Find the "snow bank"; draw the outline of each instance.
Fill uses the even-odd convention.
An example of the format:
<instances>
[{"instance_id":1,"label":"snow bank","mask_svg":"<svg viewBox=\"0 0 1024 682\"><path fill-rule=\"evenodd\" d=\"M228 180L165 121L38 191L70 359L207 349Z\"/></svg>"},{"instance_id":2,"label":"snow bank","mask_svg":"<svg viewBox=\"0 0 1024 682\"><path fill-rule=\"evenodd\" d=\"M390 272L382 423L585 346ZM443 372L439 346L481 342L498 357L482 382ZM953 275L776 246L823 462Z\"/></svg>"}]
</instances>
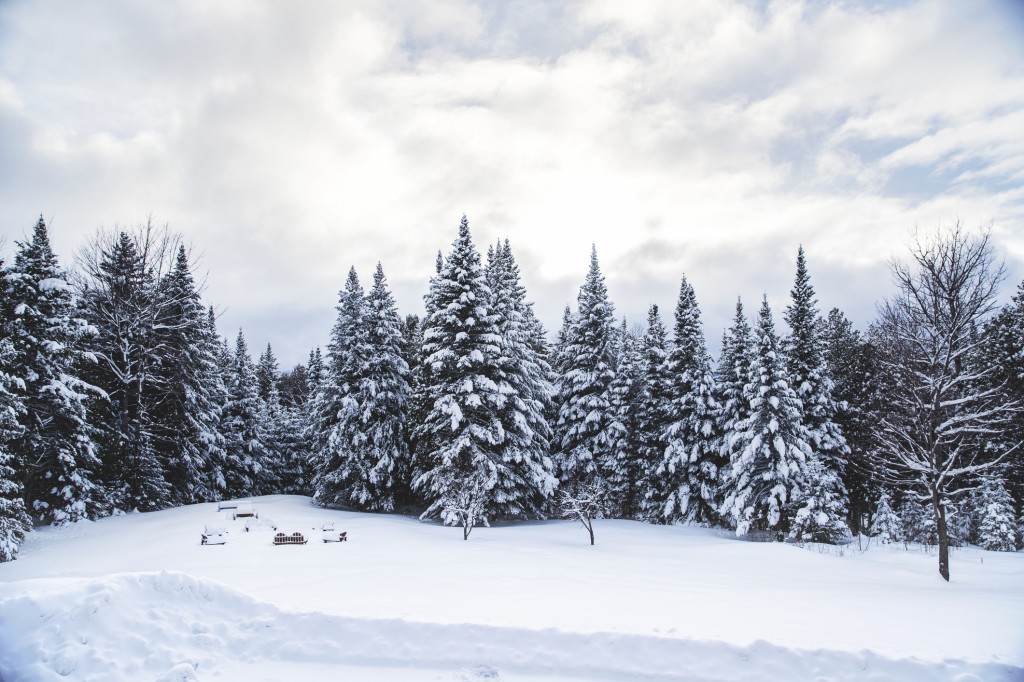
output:
<instances>
[{"instance_id":1,"label":"snow bank","mask_svg":"<svg viewBox=\"0 0 1024 682\"><path fill-rule=\"evenodd\" d=\"M8 682L68 679L88 681L135 680L184 681L277 679L454 680L733 680L839 681L843 680L1006 681L1021 679L1022 669L994 663L938 662L887 659L868 652L800 651L761 642L748 646L675 638L614 633L581 633L466 624L423 623L397 619L367 619L283 610L210 580L167 571L156 573L134 573L82 580L54 579L22 581L17 592L0 600L0 678Z\"/></svg>"}]
</instances>

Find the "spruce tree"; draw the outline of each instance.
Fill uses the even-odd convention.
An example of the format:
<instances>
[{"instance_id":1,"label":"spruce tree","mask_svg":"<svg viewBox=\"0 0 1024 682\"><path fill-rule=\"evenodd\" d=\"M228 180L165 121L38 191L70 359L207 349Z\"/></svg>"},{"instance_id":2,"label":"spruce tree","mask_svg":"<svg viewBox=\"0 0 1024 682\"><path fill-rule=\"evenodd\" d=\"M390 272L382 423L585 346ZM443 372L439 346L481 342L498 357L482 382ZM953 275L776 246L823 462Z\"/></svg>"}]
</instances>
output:
<instances>
[{"instance_id":1,"label":"spruce tree","mask_svg":"<svg viewBox=\"0 0 1024 682\"><path fill-rule=\"evenodd\" d=\"M262 494L264 467L268 454L254 367L241 328L236 338L234 354L228 354L227 402L223 411L223 424L226 454L225 469L226 493L230 496L245 496Z\"/></svg>"},{"instance_id":2,"label":"spruce tree","mask_svg":"<svg viewBox=\"0 0 1024 682\"><path fill-rule=\"evenodd\" d=\"M331 334L326 371L315 400L312 428L314 463L314 503L321 505L352 505L364 509L369 501L365 495L366 463L359 459L353 459L353 452L363 437L359 423L361 416L359 397L360 384L366 373L373 351L367 338L365 325L366 307L365 292L359 281L356 269L351 267L344 288L339 294L338 315Z\"/></svg>"},{"instance_id":3,"label":"spruce tree","mask_svg":"<svg viewBox=\"0 0 1024 682\"><path fill-rule=\"evenodd\" d=\"M979 544L986 550L1011 552L1017 550L1017 529L1014 517L1013 502L1001 478L994 472L983 477L978 499L980 505L978 535Z\"/></svg>"},{"instance_id":4,"label":"spruce tree","mask_svg":"<svg viewBox=\"0 0 1024 682\"><path fill-rule=\"evenodd\" d=\"M745 423L751 415L751 406L745 391L751 375L751 368L754 352L751 329L744 312L741 300L737 299L733 323L723 335L716 379L716 400L719 406L717 428L720 439L719 446L719 456L726 464L721 473L718 498L724 503L724 498L732 492L727 486L730 475L729 469L733 460L739 459L743 444L739 437ZM720 510L719 514L732 523L734 518L730 512Z\"/></svg>"},{"instance_id":5,"label":"spruce tree","mask_svg":"<svg viewBox=\"0 0 1024 682\"><path fill-rule=\"evenodd\" d=\"M163 326L158 320L161 309L154 271L135 239L125 231L107 240L100 239L86 261L82 295L85 315L96 332L89 340L88 349L98 361L89 368L88 379L105 392L105 398L93 402L91 421L96 430L95 438L102 466L99 472L105 489L104 502L109 509L150 511L168 506L171 501L171 491L154 443L153 413L155 404L163 395L164 386L157 386L157 370L162 360L158 335Z\"/></svg>"},{"instance_id":6,"label":"spruce tree","mask_svg":"<svg viewBox=\"0 0 1024 682\"><path fill-rule=\"evenodd\" d=\"M667 420L664 437L666 445L662 462L656 473L649 503L652 515L668 522L683 520L709 525L719 522L718 504L718 488L722 470L728 460L722 456L720 445L718 391L704 337L699 310L694 291L687 279L683 277L675 313L674 342L666 359L667 371Z\"/></svg>"},{"instance_id":7,"label":"spruce tree","mask_svg":"<svg viewBox=\"0 0 1024 682\"><path fill-rule=\"evenodd\" d=\"M413 485L429 504L422 517L439 516L446 523L463 525L465 538L475 523L487 520L487 511L495 504L494 491L498 484L505 436L501 422L507 394L511 389L501 373L501 340L491 308L491 293L469 230L468 222L464 215L452 249L431 285L424 328L424 364L430 367L427 386L422 389L430 402L430 410L421 428L420 442L428 443L432 449L416 459L418 470Z\"/></svg>"},{"instance_id":8,"label":"spruce tree","mask_svg":"<svg viewBox=\"0 0 1024 682\"><path fill-rule=\"evenodd\" d=\"M207 310L205 322L200 328L196 358L200 364L194 368L204 395L200 434L201 454L200 484L194 489L197 500L211 501L221 499L228 495L227 472L229 467L226 436L226 409L229 401L228 380L230 373L230 355L226 354L216 327L216 315L212 305Z\"/></svg>"},{"instance_id":9,"label":"spruce tree","mask_svg":"<svg viewBox=\"0 0 1024 682\"><path fill-rule=\"evenodd\" d=\"M583 486L601 486L606 484L614 462L615 445L623 436L624 426L615 419L611 404L610 386L615 377L614 358L613 306L609 300L606 284L598 262L596 248L592 248L589 271L579 293L577 310L571 328L566 331L560 362L557 390L558 404L558 431L561 440L557 444L556 469L560 483L569 493L575 493Z\"/></svg>"},{"instance_id":10,"label":"spruce tree","mask_svg":"<svg viewBox=\"0 0 1024 682\"><path fill-rule=\"evenodd\" d=\"M873 517L869 532L871 536L877 539L880 543L889 544L901 541L904 535L904 531L899 517L893 509L888 494L883 491L878 501Z\"/></svg>"},{"instance_id":11,"label":"spruce tree","mask_svg":"<svg viewBox=\"0 0 1024 682\"><path fill-rule=\"evenodd\" d=\"M381 265L377 264L373 286L366 296L362 327L368 353L357 370L356 388L350 399L355 409L344 411L343 420L350 420L350 452L347 465L348 501L354 508L391 512L396 507L396 500L405 498L410 484L410 463L406 430L406 416L411 393L408 366L403 356L401 322Z\"/></svg>"},{"instance_id":12,"label":"spruce tree","mask_svg":"<svg viewBox=\"0 0 1024 682\"><path fill-rule=\"evenodd\" d=\"M223 448L223 438L219 430L220 415L215 383L218 378L214 348L206 341L208 318L197 291L185 247L180 245L173 268L160 282L161 296L165 301L156 332L161 351L160 364L155 370L161 395L152 412L154 444L171 490L171 500L178 505L217 499L220 488L208 476L211 456L217 458L217 450Z\"/></svg>"},{"instance_id":13,"label":"spruce tree","mask_svg":"<svg viewBox=\"0 0 1024 682\"><path fill-rule=\"evenodd\" d=\"M485 271L491 291L491 309L500 343L499 376L507 387L504 404L499 413L505 441L499 446L500 460L497 469L497 479L489 509L492 518L536 517L542 515L544 506L553 493L556 483L549 453L551 432L547 419L550 409L550 369L543 354L538 350L538 335L543 335L543 329L532 313L509 242L505 240L489 250L490 257Z\"/></svg>"},{"instance_id":14,"label":"spruce tree","mask_svg":"<svg viewBox=\"0 0 1024 682\"><path fill-rule=\"evenodd\" d=\"M726 492L722 513L732 515L738 536L752 530L789 530L792 513L792 501L801 495L805 464L812 455L809 432L800 421L801 403L787 381L770 307L765 296L760 310L755 334L756 344L750 367L749 381L742 397L750 405L751 415L734 425L732 435L732 455L725 479Z\"/></svg>"},{"instance_id":15,"label":"spruce tree","mask_svg":"<svg viewBox=\"0 0 1024 682\"><path fill-rule=\"evenodd\" d=\"M610 414L616 427L616 437L611 446L611 451L602 468L607 487L606 512L617 517L632 519L639 518L644 497L644 488L646 469L644 460L639 457L644 432L642 407L647 389L642 341L627 329L627 322L623 320L615 342L617 353L614 376L608 388Z\"/></svg>"},{"instance_id":16,"label":"spruce tree","mask_svg":"<svg viewBox=\"0 0 1024 682\"><path fill-rule=\"evenodd\" d=\"M813 452L805 464L803 471L803 482L799 494L795 496L793 506L795 508L790 535L798 541L832 544L842 544L850 540L850 532L846 523L847 509L845 496L841 494L842 487L836 474Z\"/></svg>"},{"instance_id":17,"label":"spruce tree","mask_svg":"<svg viewBox=\"0 0 1024 682\"><path fill-rule=\"evenodd\" d=\"M14 393L19 381L14 374L15 348L8 335L8 327L11 312L6 305L0 305L0 383L0 562L15 560L26 535L31 529L31 520L25 507L21 483L14 468L15 462L10 447L13 441L22 434L23 428L19 422L19 417L23 418L25 409L21 399ZM0 261L0 292L5 302L7 298L6 273Z\"/></svg>"},{"instance_id":18,"label":"spruce tree","mask_svg":"<svg viewBox=\"0 0 1024 682\"><path fill-rule=\"evenodd\" d=\"M272 393L277 393L276 400L280 400L279 393L277 386L279 374L279 368L270 343L268 343L266 349L261 355L256 367L256 376L258 395L266 403L272 402Z\"/></svg>"},{"instance_id":19,"label":"spruce tree","mask_svg":"<svg viewBox=\"0 0 1024 682\"><path fill-rule=\"evenodd\" d=\"M846 509L847 492L842 480L850 450L836 418L838 406L833 396L833 382L826 363L820 318L814 292L807 269L803 246L798 251L795 282L791 294L791 303L786 309L784 317L790 331L783 344L788 379L801 403L801 421L810 433L812 450L823 466L807 468L808 475L822 474L822 480L808 482L811 488L821 492L816 502L807 501L812 507L826 499ZM827 485L834 487L825 491Z\"/></svg>"},{"instance_id":20,"label":"spruce tree","mask_svg":"<svg viewBox=\"0 0 1024 682\"><path fill-rule=\"evenodd\" d=\"M45 223L40 216L30 241L18 243L14 262L7 272L6 306L9 312L7 332L15 350L13 365L19 380L14 393L26 409L19 418L23 430L10 444L16 469L22 477L26 505L34 516L42 521L56 524L84 519L95 511L93 474L99 465L87 420L85 402L96 391L79 377L76 369L88 361L83 352L82 341L90 333L86 322L75 316L75 299L67 278L50 246Z\"/></svg>"}]
</instances>

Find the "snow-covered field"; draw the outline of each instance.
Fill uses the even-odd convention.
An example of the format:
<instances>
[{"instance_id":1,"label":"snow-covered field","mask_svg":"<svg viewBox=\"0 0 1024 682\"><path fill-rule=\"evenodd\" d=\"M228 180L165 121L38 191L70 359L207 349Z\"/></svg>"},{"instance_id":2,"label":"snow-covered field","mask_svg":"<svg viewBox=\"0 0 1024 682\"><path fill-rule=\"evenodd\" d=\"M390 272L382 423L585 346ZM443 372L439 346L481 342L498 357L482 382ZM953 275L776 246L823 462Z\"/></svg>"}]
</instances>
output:
<instances>
[{"instance_id":1,"label":"snow-covered field","mask_svg":"<svg viewBox=\"0 0 1024 682\"><path fill-rule=\"evenodd\" d=\"M866 552L741 542L707 530L616 521L596 522L597 547L588 546L585 531L568 520L476 528L465 543L460 529L422 523L412 518L327 511L311 507L307 497L273 496L254 500L262 517L275 519L281 531L301 531L311 538L306 546L273 546L271 529L244 532L244 523L208 504L47 529L31 534L18 561L0 565L0 680L331 680L564 682L568 680L938 680L962 682L1024 679L1024 555L961 549L953 552L951 584L938 577L935 557L920 550L871 545ZM206 524L227 526L230 542L221 546L200 546L200 532ZM323 544L319 527L330 520L348 533L349 542Z\"/></svg>"}]
</instances>

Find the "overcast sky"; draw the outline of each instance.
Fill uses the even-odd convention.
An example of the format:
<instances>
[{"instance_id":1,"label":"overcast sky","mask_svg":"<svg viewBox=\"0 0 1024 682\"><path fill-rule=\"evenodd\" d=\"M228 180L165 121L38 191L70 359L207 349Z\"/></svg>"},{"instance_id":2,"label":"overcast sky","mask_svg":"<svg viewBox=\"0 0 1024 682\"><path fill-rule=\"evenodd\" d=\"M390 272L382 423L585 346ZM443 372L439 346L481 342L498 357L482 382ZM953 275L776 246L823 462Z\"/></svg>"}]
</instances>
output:
<instances>
[{"instance_id":1,"label":"overcast sky","mask_svg":"<svg viewBox=\"0 0 1024 682\"><path fill-rule=\"evenodd\" d=\"M149 216L185 235L208 273L206 298L221 310L220 331L232 337L241 326L256 354L270 341L285 368L327 341L339 289L353 264L367 286L380 259L403 312L419 312L438 248L448 252L464 212L479 247L508 236L541 319L554 331L585 275L592 242L596 246L618 314L639 322L655 302L669 325L683 272L695 286L710 343L716 348L739 295L752 313L766 292L778 316L788 301L798 244L803 244L822 310L838 306L862 329L890 288L886 261L904 254L911 230L961 221L971 227L990 225L1010 267L1009 296L1024 270L1024 4L1017 0L918 2L537 1L317 2L262 0L67 1L7 0L0 4L0 216L7 254L42 213L63 264L96 229L138 225Z\"/></svg>"}]
</instances>

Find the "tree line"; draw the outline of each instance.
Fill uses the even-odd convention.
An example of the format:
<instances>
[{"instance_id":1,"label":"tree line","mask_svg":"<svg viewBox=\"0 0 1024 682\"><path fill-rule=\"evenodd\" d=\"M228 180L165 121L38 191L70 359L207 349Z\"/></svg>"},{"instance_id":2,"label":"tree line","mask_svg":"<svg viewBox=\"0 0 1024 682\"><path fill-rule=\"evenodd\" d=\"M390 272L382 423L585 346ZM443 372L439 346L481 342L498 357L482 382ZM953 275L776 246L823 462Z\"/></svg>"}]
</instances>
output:
<instances>
[{"instance_id":1,"label":"tree line","mask_svg":"<svg viewBox=\"0 0 1024 682\"><path fill-rule=\"evenodd\" d=\"M593 538L592 519L600 516L723 527L747 537L840 543L862 532L886 541L917 541L939 545L940 573L948 579L948 547L969 541L1009 552L1020 546L1024 475L1019 444L1024 436L1024 282L1007 307L995 306L1003 273L987 232L971 233L958 226L915 235L908 263L893 262L895 289L866 333L857 331L838 308L821 315L802 246L797 253L794 283L779 332L767 296L750 317L739 299L716 363L708 351L695 291L684 275L669 332L656 305L641 326L616 319L595 248L575 306L568 306L553 341L534 313L508 240L477 250L464 216L449 253L438 252L422 315L400 315L380 264L367 292L353 267L338 296L337 316L326 351L311 350L308 361L282 373L269 344L254 363L241 329L232 344L218 334L214 309L203 302L187 247L165 227L100 233L81 249L70 272L60 267L42 218L0 271L0 560L12 560L33 524L53 524L241 496L277 493L309 494L316 505L382 512L404 511L462 526L465 538L481 522L563 515L581 519Z\"/></svg>"}]
</instances>

